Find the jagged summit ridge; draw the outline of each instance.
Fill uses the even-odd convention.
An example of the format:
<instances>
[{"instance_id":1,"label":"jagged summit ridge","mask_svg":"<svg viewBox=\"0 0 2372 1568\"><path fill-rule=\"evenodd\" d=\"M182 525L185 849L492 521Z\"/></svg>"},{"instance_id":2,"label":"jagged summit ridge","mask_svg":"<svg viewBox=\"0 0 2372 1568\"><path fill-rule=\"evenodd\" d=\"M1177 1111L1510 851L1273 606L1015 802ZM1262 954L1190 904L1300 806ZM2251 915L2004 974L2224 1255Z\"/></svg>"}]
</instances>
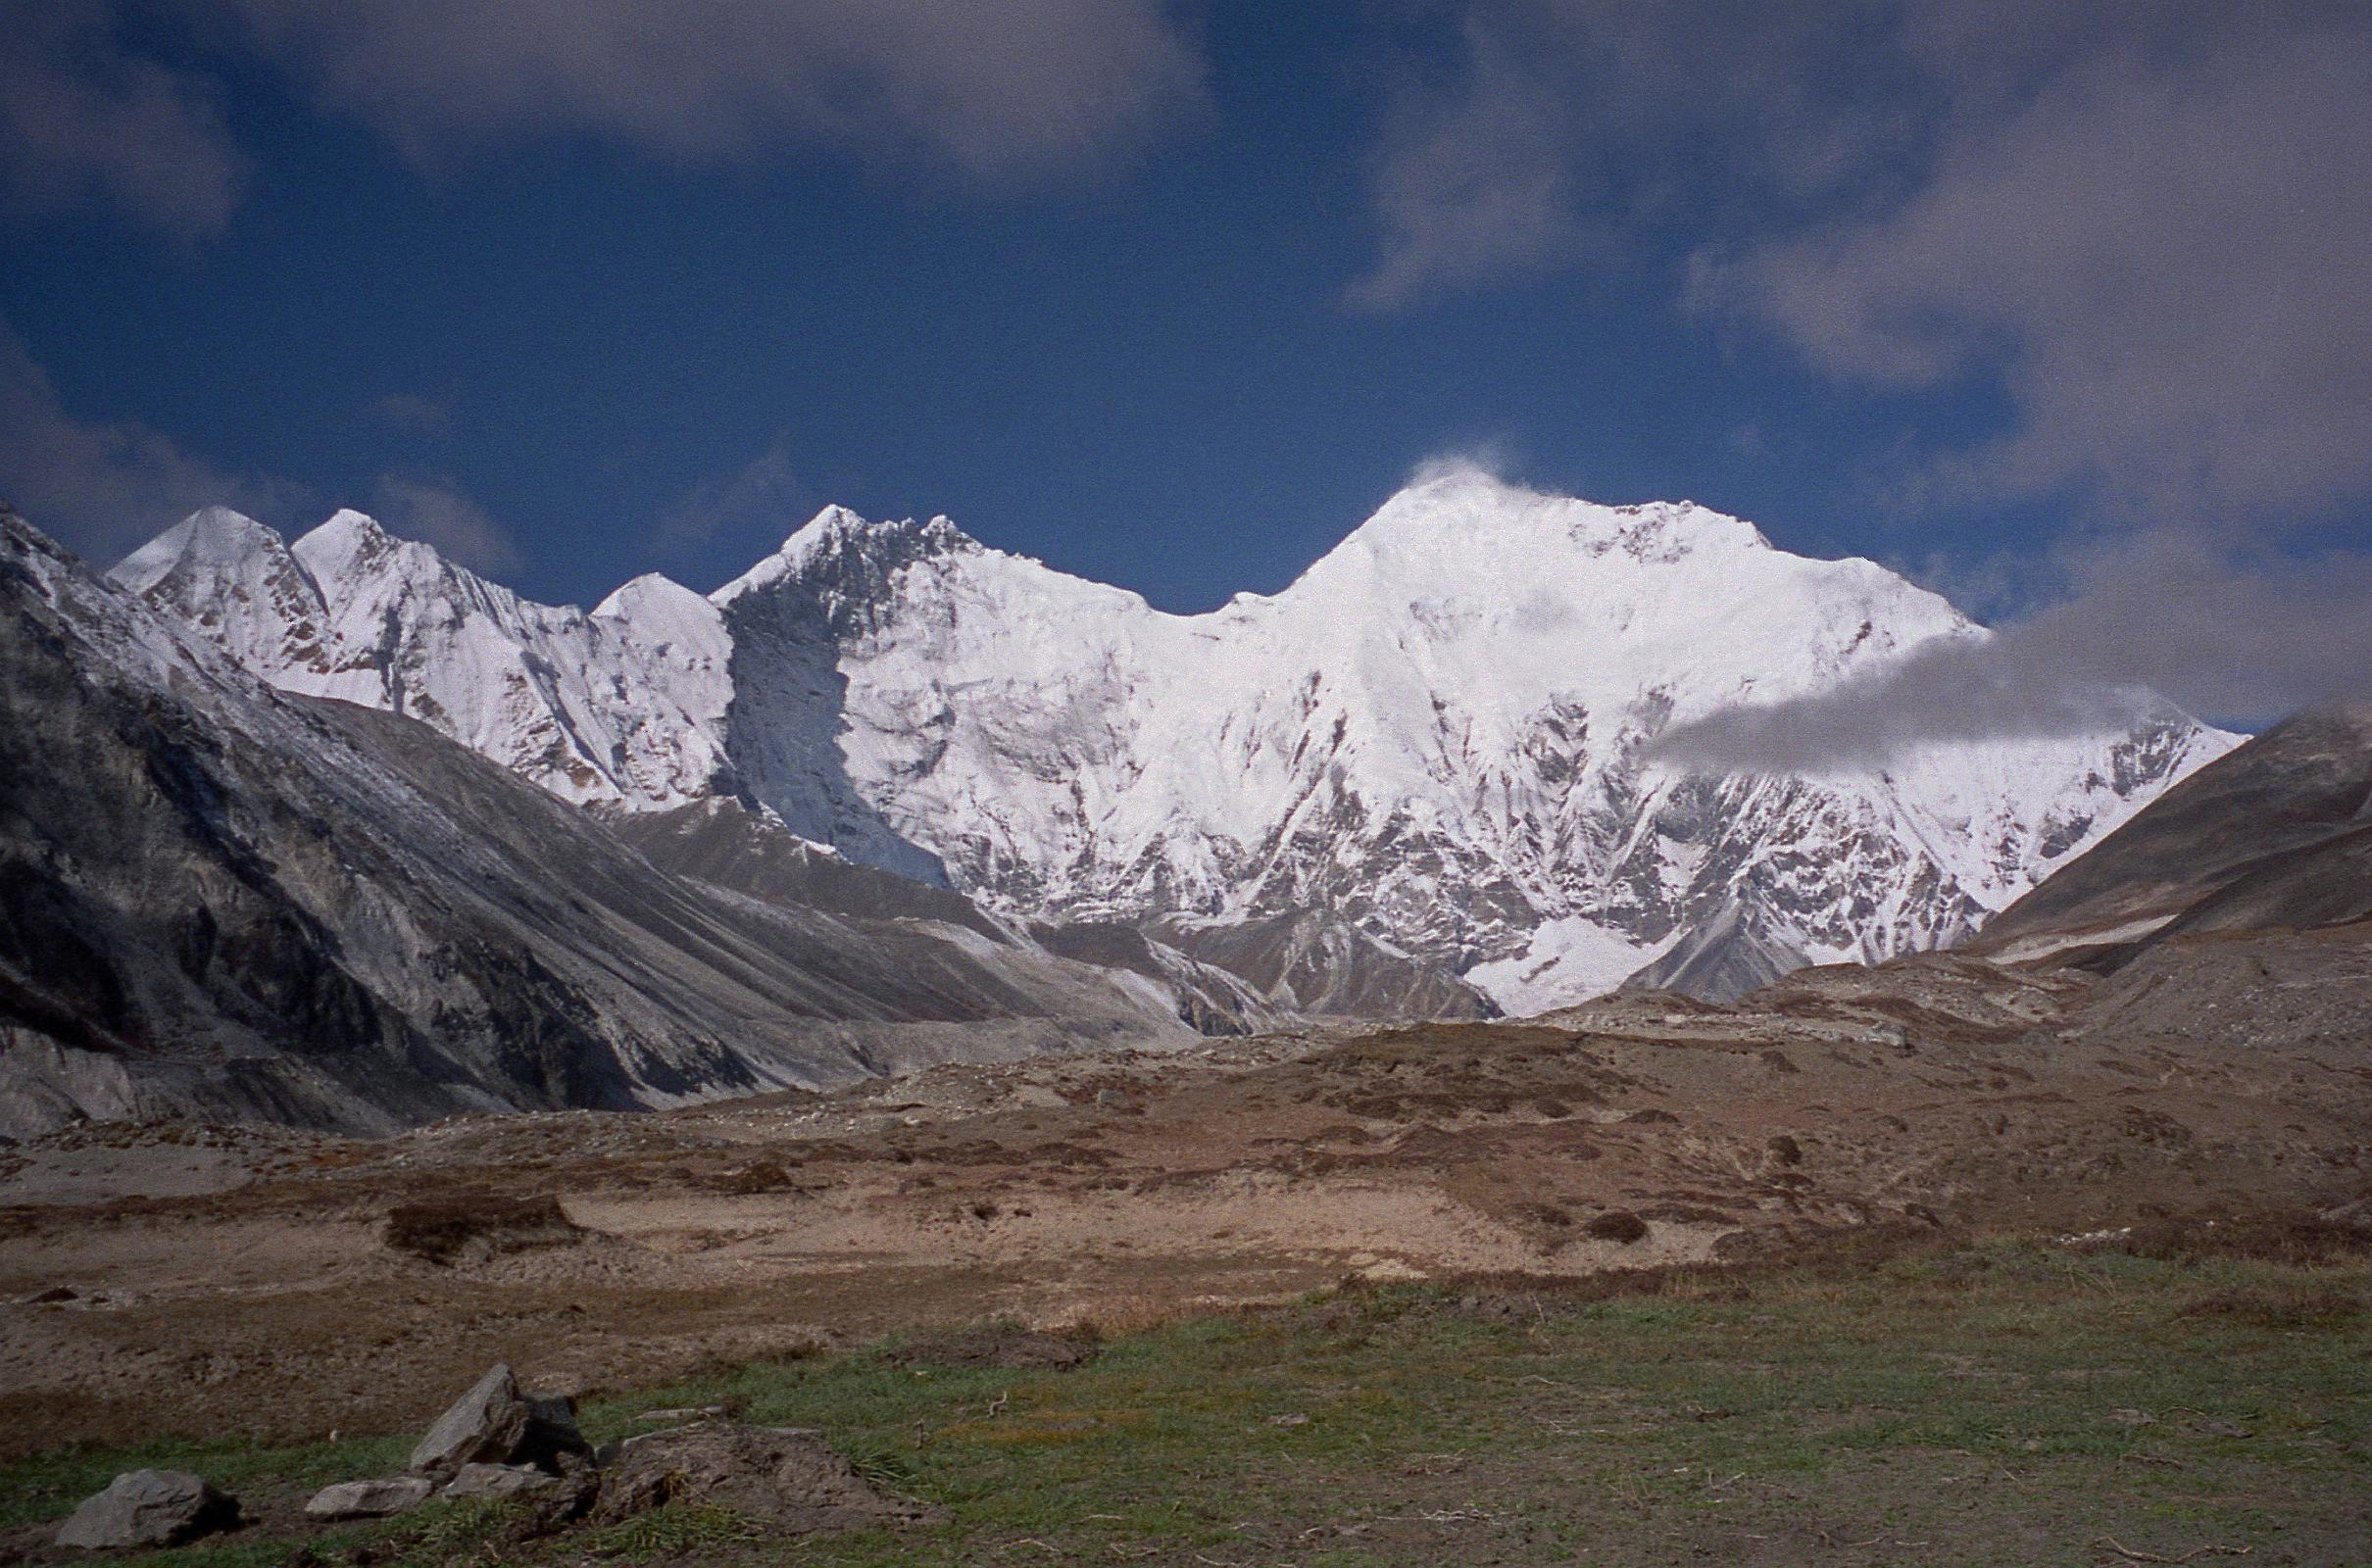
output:
<instances>
[{"instance_id":1,"label":"jagged summit ridge","mask_svg":"<svg viewBox=\"0 0 2372 1568\"><path fill-rule=\"evenodd\" d=\"M1508 482L1481 467L1458 465L1431 470L1394 495L1337 548L1406 548L1428 536L1464 548L1503 550L1575 547L1592 556L1618 550L1639 557L1671 557L1703 550L1770 550L1769 540L1752 523L1687 500L1609 506L1537 491Z\"/></svg>"},{"instance_id":2,"label":"jagged summit ridge","mask_svg":"<svg viewBox=\"0 0 2372 1568\"><path fill-rule=\"evenodd\" d=\"M1865 560L1816 561L1776 549L1750 522L1690 503L1605 507L1454 467L1411 484L1283 590L1188 616L976 541L946 518L884 523L827 507L762 563L705 599L662 578L637 578L587 614L530 605L416 546L298 550L288 582L266 541L141 586L274 682L409 710L570 799L640 810L731 792L856 860L952 884L1012 917L1246 923L1315 909L1465 974L1516 1012L1575 1002L1665 960L1683 982L1725 992L1797 961L1878 958L1957 940L2231 740L2151 700L2090 735L1935 746L1887 767L1815 778L1700 776L1650 755L1663 729L1730 706L1816 694L1940 637L1990 636L1941 598Z\"/></svg>"},{"instance_id":3,"label":"jagged summit ridge","mask_svg":"<svg viewBox=\"0 0 2372 1568\"><path fill-rule=\"evenodd\" d=\"M941 514L919 523L913 519L869 521L846 507L830 504L787 538L777 551L708 597L720 608L792 577L811 577L822 572L885 572L931 554L987 549Z\"/></svg>"},{"instance_id":4,"label":"jagged summit ridge","mask_svg":"<svg viewBox=\"0 0 2372 1568\"><path fill-rule=\"evenodd\" d=\"M276 686L415 716L571 801L662 809L712 794L729 770L718 745L725 704L726 653L720 626L699 596L643 579L612 598L635 612L601 614L534 604L444 558L431 545L397 538L363 513L344 509L292 543L256 521L219 507L196 514L128 558L108 573Z\"/></svg>"}]
</instances>

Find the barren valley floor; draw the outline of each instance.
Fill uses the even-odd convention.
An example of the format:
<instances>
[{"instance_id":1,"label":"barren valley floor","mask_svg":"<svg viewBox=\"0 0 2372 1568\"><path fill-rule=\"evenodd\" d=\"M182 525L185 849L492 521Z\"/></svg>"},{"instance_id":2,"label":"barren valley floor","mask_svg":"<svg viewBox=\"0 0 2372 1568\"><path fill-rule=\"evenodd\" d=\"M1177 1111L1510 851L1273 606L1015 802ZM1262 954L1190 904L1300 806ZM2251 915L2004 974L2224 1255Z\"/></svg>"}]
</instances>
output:
<instances>
[{"instance_id":1,"label":"barren valley floor","mask_svg":"<svg viewBox=\"0 0 2372 1568\"><path fill-rule=\"evenodd\" d=\"M1525 1023L1343 1028L1147 1053L950 1068L827 1097L788 1095L656 1114L460 1118L383 1142L177 1125L72 1129L8 1153L0 1253L0 1412L24 1550L131 1451L196 1453L267 1512L402 1444L327 1435L415 1433L494 1359L591 1399L591 1425L626 1430L640 1408L716 1401L821 1431L937 1511L929 1522L826 1542L756 1543L698 1511L633 1536L502 1544L499 1519L372 1527L350 1561L1297 1561L2152 1562L2209 1545L2296 1564L2372 1560L2364 1203L2372 1158L2372 1070L2347 1013L2365 950L2337 941L2299 969L2284 937L2210 942L2104 982L1942 957L1804 974L1732 1009L1642 995ZM1076 1367L996 1349L1024 1328L1110 1342ZM288 1561L267 1525L182 1554L192 1561ZM934 1333L995 1319L1009 1328L933 1358Z\"/></svg>"}]
</instances>

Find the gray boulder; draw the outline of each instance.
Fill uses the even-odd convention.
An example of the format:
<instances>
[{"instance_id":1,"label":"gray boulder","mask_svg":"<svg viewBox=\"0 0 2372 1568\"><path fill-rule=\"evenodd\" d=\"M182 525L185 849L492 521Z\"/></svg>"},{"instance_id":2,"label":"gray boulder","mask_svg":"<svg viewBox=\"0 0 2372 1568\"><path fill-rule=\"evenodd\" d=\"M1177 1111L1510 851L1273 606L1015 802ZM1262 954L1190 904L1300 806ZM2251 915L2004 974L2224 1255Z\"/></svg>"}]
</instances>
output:
<instances>
[{"instance_id":1,"label":"gray boulder","mask_svg":"<svg viewBox=\"0 0 2372 1568\"><path fill-rule=\"evenodd\" d=\"M411 1455L409 1469L418 1474L448 1478L465 1466L529 1464L553 1471L564 1457L586 1458L592 1452L577 1426L573 1400L565 1395L522 1393L509 1365L497 1364L438 1419Z\"/></svg>"},{"instance_id":2,"label":"gray boulder","mask_svg":"<svg viewBox=\"0 0 2372 1568\"><path fill-rule=\"evenodd\" d=\"M554 1494L566 1485L561 1478L529 1466L501 1464L469 1463L462 1466L440 1494L447 1497L508 1498Z\"/></svg>"},{"instance_id":3,"label":"gray boulder","mask_svg":"<svg viewBox=\"0 0 2372 1568\"><path fill-rule=\"evenodd\" d=\"M403 1512L427 1499L434 1490L433 1482L421 1476L401 1476L340 1483L321 1490L305 1506L308 1517L330 1520L383 1517Z\"/></svg>"},{"instance_id":4,"label":"gray boulder","mask_svg":"<svg viewBox=\"0 0 2372 1568\"><path fill-rule=\"evenodd\" d=\"M876 1489L846 1459L806 1429L767 1428L727 1421L705 1421L684 1427L630 1437L615 1446L593 1506L595 1519L611 1523L670 1502L698 1503L730 1509L778 1533L793 1534L873 1528L931 1517L932 1509Z\"/></svg>"},{"instance_id":5,"label":"gray boulder","mask_svg":"<svg viewBox=\"0 0 2372 1568\"><path fill-rule=\"evenodd\" d=\"M240 1521L237 1500L216 1490L200 1478L186 1473L145 1469L121 1474L102 1492L83 1501L55 1538L58 1545L95 1549L120 1549L173 1546L235 1526Z\"/></svg>"},{"instance_id":6,"label":"gray boulder","mask_svg":"<svg viewBox=\"0 0 2372 1568\"><path fill-rule=\"evenodd\" d=\"M503 1463L511 1459L526 1434L532 1413L520 1395L514 1373L507 1363L498 1363L437 1420L410 1456L409 1469L420 1474L449 1474L469 1463Z\"/></svg>"}]
</instances>

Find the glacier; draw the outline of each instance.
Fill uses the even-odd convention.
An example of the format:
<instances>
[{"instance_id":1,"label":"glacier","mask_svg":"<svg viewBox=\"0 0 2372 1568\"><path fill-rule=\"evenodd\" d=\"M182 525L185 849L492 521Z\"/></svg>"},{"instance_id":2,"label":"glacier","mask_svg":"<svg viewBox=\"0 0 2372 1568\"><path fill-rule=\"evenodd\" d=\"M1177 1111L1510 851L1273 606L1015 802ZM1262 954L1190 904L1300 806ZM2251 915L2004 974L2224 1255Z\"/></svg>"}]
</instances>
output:
<instances>
[{"instance_id":1,"label":"glacier","mask_svg":"<svg viewBox=\"0 0 2372 1568\"><path fill-rule=\"evenodd\" d=\"M535 605L350 512L290 542L233 512L199 513L121 563L112 575L279 687L411 713L565 798L597 809L641 813L735 796L853 860L950 885L1012 918L1136 923L1180 943L1316 910L1384 952L1434 960L1516 1014L1564 1006L1636 979L1727 998L1804 962L1870 961L1955 942L2236 739L2141 694L2118 720L2079 734L1935 743L1886 763L1796 775L1710 775L1659 759L1652 743L1668 728L1726 709L1826 692L1936 639L1991 636L1942 598L1866 560L1815 560L1775 549L1751 523L1687 502L1616 507L1547 495L1463 467L1414 481L1284 590L1187 616L978 542L948 519L874 521L829 507L747 572L706 597L661 577L635 578L590 612Z\"/></svg>"}]
</instances>

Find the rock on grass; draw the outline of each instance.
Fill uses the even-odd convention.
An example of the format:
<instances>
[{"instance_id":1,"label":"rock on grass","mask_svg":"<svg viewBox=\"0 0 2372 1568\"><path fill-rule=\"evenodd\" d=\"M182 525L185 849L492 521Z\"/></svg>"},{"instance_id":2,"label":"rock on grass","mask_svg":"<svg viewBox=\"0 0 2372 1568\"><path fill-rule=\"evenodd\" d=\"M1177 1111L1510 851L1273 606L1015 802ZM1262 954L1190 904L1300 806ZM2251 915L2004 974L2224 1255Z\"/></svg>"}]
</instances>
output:
<instances>
[{"instance_id":1,"label":"rock on grass","mask_svg":"<svg viewBox=\"0 0 2372 1568\"><path fill-rule=\"evenodd\" d=\"M435 1484L422 1476L400 1476L339 1483L321 1490L305 1506L305 1513L312 1518L333 1520L385 1517L406 1511L428 1498Z\"/></svg>"},{"instance_id":2,"label":"rock on grass","mask_svg":"<svg viewBox=\"0 0 2372 1568\"><path fill-rule=\"evenodd\" d=\"M572 1400L566 1396L522 1394L510 1366L498 1363L439 1418L412 1452L408 1468L417 1473L447 1477L468 1464L527 1464L555 1470L562 1456L588 1457L591 1451L577 1427Z\"/></svg>"},{"instance_id":3,"label":"rock on grass","mask_svg":"<svg viewBox=\"0 0 2372 1568\"><path fill-rule=\"evenodd\" d=\"M529 1466L480 1463L464 1464L443 1491L442 1495L457 1498L469 1497L508 1498L558 1492L565 1484L561 1478Z\"/></svg>"},{"instance_id":4,"label":"rock on grass","mask_svg":"<svg viewBox=\"0 0 2372 1568\"><path fill-rule=\"evenodd\" d=\"M94 1549L130 1549L177 1545L237 1525L240 1517L236 1499L217 1491L199 1477L181 1472L145 1469L121 1474L102 1492L83 1501L55 1538L59 1545Z\"/></svg>"},{"instance_id":5,"label":"rock on grass","mask_svg":"<svg viewBox=\"0 0 2372 1568\"><path fill-rule=\"evenodd\" d=\"M697 1425L631 1438L619 1445L604 1472L595 1511L596 1520L615 1522L667 1503L716 1506L788 1534L865 1528L919 1519L931 1512L925 1506L876 1489L846 1459L806 1431L706 1421Z\"/></svg>"}]
</instances>

